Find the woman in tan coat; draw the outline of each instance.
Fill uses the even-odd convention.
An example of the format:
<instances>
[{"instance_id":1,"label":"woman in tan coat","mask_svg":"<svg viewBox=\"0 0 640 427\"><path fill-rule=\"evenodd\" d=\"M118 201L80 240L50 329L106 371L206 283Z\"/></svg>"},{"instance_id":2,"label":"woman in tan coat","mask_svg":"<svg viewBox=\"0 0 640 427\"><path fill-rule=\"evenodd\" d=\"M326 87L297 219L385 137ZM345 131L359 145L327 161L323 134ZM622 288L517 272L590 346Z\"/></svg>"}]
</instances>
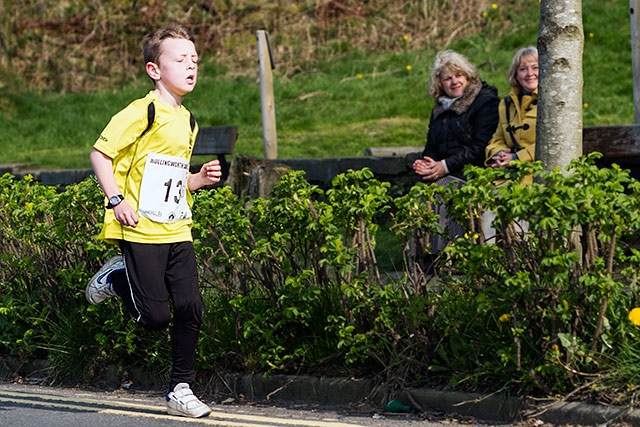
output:
<instances>
[{"instance_id":1,"label":"woman in tan coat","mask_svg":"<svg viewBox=\"0 0 640 427\"><path fill-rule=\"evenodd\" d=\"M509 95L500 101L499 110L499 124L486 149L486 165L496 168L503 167L510 167L511 162L516 160L522 162L532 162L535 158L536 129L538 94L538 52L536 47L530 46L520 49L514 56L508 74L508 81L512 88ZM494 212L484 211L482 221L482 227L487 242L493 242L496 236L496 230L492 227L495 216ZM522 233L526 233L528 229L528 222L524 220L516 220L517 229ZM527 175L521 183L525 185L531 184L533 180L531 175Z\"/></svg>"},{"instance_id":2,"label":"woman in tan coat","mask_svg":"<svg viewBox=\"0 0 640 427\"><path fill-rule=\"evenodd\" d=\"M531 46L518 50L513 59L508 74L509 83L512 87L509 96L501 100L499 107L499 123L496 131L486 149L486 165L493 167L508 167L513 160L518 160L522 162L530 162L534 160L535 156L536 125L538 96L538 52L536 47ZM531 182L531 177L528 177L526 184Z\"/></svg>"}]
</instances>

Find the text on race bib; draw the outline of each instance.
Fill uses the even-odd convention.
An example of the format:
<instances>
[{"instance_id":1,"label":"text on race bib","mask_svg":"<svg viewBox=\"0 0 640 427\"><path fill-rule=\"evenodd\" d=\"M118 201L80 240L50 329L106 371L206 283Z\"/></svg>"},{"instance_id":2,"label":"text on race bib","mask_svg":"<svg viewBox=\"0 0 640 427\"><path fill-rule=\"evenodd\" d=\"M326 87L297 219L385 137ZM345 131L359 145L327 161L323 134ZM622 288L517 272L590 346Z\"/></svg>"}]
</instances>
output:
<instances>
[{"instance_id":1,"label":"text on race bib","mask_svg":"<svg viewBox=\"0 0 640 427\"><path fill-rule=\"evenodd\" d=\"M167 223L191 217L191 213L187 201L187 182L189 171L188 159L184 158L154 153L149 153L146 162L141 185L138 214L156 222Z\"/></svg>"}]
</instances>

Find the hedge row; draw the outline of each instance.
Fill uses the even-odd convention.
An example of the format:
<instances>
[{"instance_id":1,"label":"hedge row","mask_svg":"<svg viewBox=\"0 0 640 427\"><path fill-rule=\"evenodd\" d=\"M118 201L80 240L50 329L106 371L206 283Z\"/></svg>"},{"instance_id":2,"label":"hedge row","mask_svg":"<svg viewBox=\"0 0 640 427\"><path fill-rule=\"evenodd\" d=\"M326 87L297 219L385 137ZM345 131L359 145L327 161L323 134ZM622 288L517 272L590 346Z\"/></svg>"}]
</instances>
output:
<instances>
[{"instance_id":1,"label":"hedge row","mask_svg":"<svg viewBox=\"0 0 640 427\"><path fill-rule=\"evenodd\" d=\"M302 172L291 172L282 177L268 198L240 198L227 187L196 192L193 230L206 309L197 360L200 379L223 371L378 377L396 386L446 385L463 390L506 390L518 394L568 394L620 403L633 402L639 378L637 347L640 335L633 309L638 303L637 276L640 254L633 244L640 226L638 183L620 168L596 168L593 155L576 160L569 171L544 172L537 163L508 170L468 169L468 183L458 188L419 184L403 195L391 197L388 183L377 181L368 169L340 174L326 191L307 183ZM116 249L94 239L100 227L103 200L95 179L88 179L61 192L26 178L19 181L7 174L0 179L0 237L4 247L0 257L0 353L27 359L46 357L51 360L50 379L73 383L98 381L110 366L124 379L135 368L165 380L171 356L166 333L145 333L123 314L119 300L113 299L97 306L89 306L84 299L84 284ZM435 259L435 274L417 248L425 246L432 234L442 233L432 206L444 203L469 231ZM496 213L497 242L487 242L479 224L483 210ZM377 258L396 253L404 260L392 272L381 268ZM527 173L534 173L536 184L522 187L516 182ZM527 219L528 231L518 228Z\"/></svg>"}]
</instances>

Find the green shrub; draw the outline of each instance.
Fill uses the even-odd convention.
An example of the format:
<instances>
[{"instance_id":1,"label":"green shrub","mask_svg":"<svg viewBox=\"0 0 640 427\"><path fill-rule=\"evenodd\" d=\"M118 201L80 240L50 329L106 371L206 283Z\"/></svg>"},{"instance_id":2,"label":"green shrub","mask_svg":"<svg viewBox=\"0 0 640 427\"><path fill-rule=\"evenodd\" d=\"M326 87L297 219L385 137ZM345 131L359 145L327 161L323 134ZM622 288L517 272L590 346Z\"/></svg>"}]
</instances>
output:
<instances>
[{"instance_id":1,"label":"green shrub","mask_svg":"<svg viewBox=\"0 0 640 427\"><path fill-rule=\"evenodd\" d=\"M49 357L52 361L51 375L54 380L74 382L100 378L108 365L117 365L121 371L137 364L152 368L158 361L153 355L158 346L168 347L164 341L134 329L112 302L97 306L88 306L84 296L84 286L105 259L114 253L115 249L93 238L100 232L104 199L94 178L67 187L62 191L37 183L30 175L20 181L5 173L0 179L0 236L4 246L0 258L0 354L9 354L26 361L34 358Z\"/></svg>"},{"instance_id":2,"label":"green shrub","mask_svg":"<svg viewBox=\"0 0 640 427\"><path fill-rule=\"evenodd\" d=\"M204 282L212 285L204 292L209 304L226 304L219 309L230 324L220 325L221 315L208 317L209 327L238 343L232 349L203 347L206 354L222 354L231 350L247 370L268 369L280 372L295 372L301 369L323 369L323 358L342 359L345 352L352 351L338 344L339 337L327 333L327 319L335 317L337 313L355 323L352 303L343 291L354 281L362 285L372 281L378 283L380 275L376 268L372 232L375 232L374 215L385 210L390 200L386 193L389 184L373 180L371 170L362 170L338 176L327 194L304 180L303 172L291 172L281 178L271 196L263 199L241 200L227 188L199 193L196 202L198 207L194 230L201 259L207 260L202 277Z\"/></svg>"},{"instance_id":3,"label":"green shrub","mask_svg":"<svg viewBox=\"0 0 640 427\"><path fill-rule=\"evenodd\" d=\"M326 191L308 183L301 171L284 174L269 197L253 199L237 197L227 186L196 192L193 232L206 308L198 355L198 370L202 377L219 370L289 374L379 376L395 387L445 384L461 390L506 390L519 394L567 394L605 398L614 403L633 403L639 374L635 352L640 334L629 311L639 305L637 281L640 253L633 245L640 225L638 183L617 166L603 170L593 165L598 154L575 160L567 171L545 172L537 162L506 170L469 168L467 183L457 188L418 184L403 196L389 196L389 184L377 181L368 169L340 174ZM100 228L103 198L93 178L60 191L35 183L30 177L18 181L5 174L0 192L0 236L6 244L0 258L0 352L23 358L49 357L55 380L78 382L101 379L112 365L119 378L127 378L134 369L141 369L163 381L170 365L170 348L167 333L146 333L125 316L116 298L94 307L84 301L83 289L91 274L116 250L94 239ZM435 274L425 274L415 249L436 233L442 233L432 207L443 202L460 223L470 225L468 234L448 246L435 262ZM399 247L384 250L404 252L406 266L399 276L380 271L376 258L376 238L382 224L389 224ZM478 225L482 210L494 211L498 240L489 242ZM534 173L535 183L524 187L517 183L525 174ZM522 219L529 221L527 230L519 228Z\"/></svg>"},{"instance_id":4,"label":"green shrub","mask_svg":"<svg viewBox=\"0 0 640 427\"><path fill-rule=\"evenodd\" d=\"M467 185L447 196L451 205L461 217L470 212L469 206L481 206L496 213L495 224L499 238L497 244L486 244L479 234L459 240L447 249L446 267L451 275L443 276L444 288L453 291L458 309L445 318L447 324L462 325L458 332L449 336L443 352L438 354L447 366L461 364L453 380L477 385L484 383L521 390L549 393L565 393L607 371L609 380L617 374L611 369L618 352L636 344L629 330L628 313L637 302L635 273L638 268L638 251L627 244L640 227L638 184L621 168L601 169L593 165L598 154L572 161L569 171L543 172L540 164L522 165L514 170L472 170ZM537 182L529 186L518 185L519 179L533 170ZM487 183L505 178L511 180L489 192ZM526 232L518 228L518 219L526 219L530 226Z\"/></svg>"}]
</instances>

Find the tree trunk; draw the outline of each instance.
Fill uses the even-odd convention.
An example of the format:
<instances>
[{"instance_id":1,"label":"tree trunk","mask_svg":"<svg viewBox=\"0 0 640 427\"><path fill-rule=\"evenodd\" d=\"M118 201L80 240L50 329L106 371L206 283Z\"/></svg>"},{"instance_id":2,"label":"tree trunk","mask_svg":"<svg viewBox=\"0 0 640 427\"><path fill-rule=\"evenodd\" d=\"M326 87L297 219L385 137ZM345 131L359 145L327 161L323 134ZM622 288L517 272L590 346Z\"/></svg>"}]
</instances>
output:
<instances>
[{"instance_id":1,"label":"tree trunk","mask_svg":"<svg viewBox=\"0 0 640 427\"><path fill-rule=\"evenodd\" d=\"M539 59L539 97L536 144L536 159L541 160L546 170L560 168L564 171L570 161L582 155L582 93L583 87L582 58L584 39L581 8L581 0L541 0L541 9L538 41Z\"/></svg>"},{"instance_id":2,"label":"tree trunk","mask_svg":"<svg viewBox=\"0 0 640 427\"><path fill-rule=\"evenodd\" d=\"M638 82L640 78L640 41L639 37L640 25L640 0L630 0L630 17L632 56L632 61L634 88L634 112L635 124L640 124L640 86Z\"/></svg>"}]
</instances>

